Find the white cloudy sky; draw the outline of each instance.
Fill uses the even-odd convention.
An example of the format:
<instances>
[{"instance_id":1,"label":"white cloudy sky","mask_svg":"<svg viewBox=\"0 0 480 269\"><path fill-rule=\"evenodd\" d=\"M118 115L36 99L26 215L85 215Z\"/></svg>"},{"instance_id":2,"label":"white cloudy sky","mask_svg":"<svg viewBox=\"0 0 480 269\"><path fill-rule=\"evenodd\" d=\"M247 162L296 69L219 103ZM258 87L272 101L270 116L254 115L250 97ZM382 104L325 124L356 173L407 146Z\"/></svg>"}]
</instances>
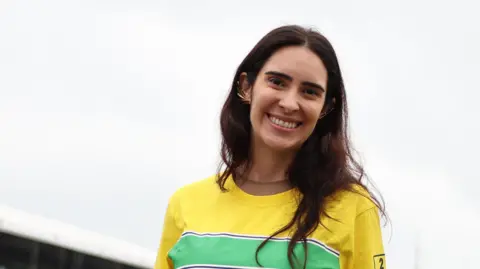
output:
<instances>
[{"instance_id":1,"label":"white cloudy sky","mask_svg":"<svg viewBox=\"0 0 480 269\"><path fill-rule=\"evenodd\" d=\"M236 67L259 38L272 28L285 23L295 23L316 27L329 37L336 48L344 71L351 111L352 136L372 178L383 192L393 224L384 231L390 269L413 268L415 245L419 256L420 268L472 268L480 235L476 232L480 222L479 176L476 170L480 141L478 71L480 67L480 21L474 1L320 1L157 1L137 0L39 1L3 0L0 6L0 203L74 224L84 228L123 239L153 250L157 247L167 198L177 187L214 173L218 159L218 113Z\"/></svg>"}]
</instances>

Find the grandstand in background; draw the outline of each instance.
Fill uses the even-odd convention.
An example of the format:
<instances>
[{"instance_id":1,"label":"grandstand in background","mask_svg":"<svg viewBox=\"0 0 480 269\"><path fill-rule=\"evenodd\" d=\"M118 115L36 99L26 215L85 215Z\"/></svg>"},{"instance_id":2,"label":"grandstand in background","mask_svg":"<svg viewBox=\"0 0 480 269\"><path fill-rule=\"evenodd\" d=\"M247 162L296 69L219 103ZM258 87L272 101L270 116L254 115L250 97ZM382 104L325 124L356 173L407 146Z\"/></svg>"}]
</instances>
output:
<instances>
[{"instance_id":1,"label":"grandstand in background","mask_svg":"<svg viewBox=\"0 0 480 269\"><path fill-rule=\"evenodd\" d=\"M83 230L77 227L23 212L9 207L0 205L0 269L149 269L153 268L155 253L146 249L118 240Z\"/></svg>"}]
</instances>

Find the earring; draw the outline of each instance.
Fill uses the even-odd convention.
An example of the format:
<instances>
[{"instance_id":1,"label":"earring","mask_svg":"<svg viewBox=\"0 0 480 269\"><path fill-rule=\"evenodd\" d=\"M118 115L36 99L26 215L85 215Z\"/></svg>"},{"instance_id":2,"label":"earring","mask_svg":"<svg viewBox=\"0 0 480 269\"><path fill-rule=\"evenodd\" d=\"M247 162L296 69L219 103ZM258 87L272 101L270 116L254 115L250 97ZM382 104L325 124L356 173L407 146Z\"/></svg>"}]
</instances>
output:
<instances>
[{"instance_id":1,"label":"earring","mask_svg":"<svg viewBox=\"0 0 480 269\"><path fill-rule=\"evenodd\" d=\"M249 101L246 96L238 91L237 90L237 95L241 100L243 102L247 104L249 103Z\"/></svg>"},{"instance_id":2,"label":"earring","mask_svg":"<svg viewBox=\"0 0 480 269\"><path fill-rule=\"evenodd\" d=\"M327 111L321 114L318 120L322 119L323 118L333 110L333 108L332 108Z\"/></svg>"},{"instance_id":3,"label":"earring","mask_svg":"<svg viewBox=\"0 0 480 269\"><path fill-rule=\"evenodd\" d=\"M238 80L237 82L237 95L241 100L244 103L248 104L250 102L249 100L241 89L240 88Z\"/></svg>"},{"instance_id":4,"label":"earring","mask_svg":"<svg viewBox=\"0 0 480 269\"><path fill-rule=\"evenodd\" d=\"M332 111L333 111L335 102L336 102L336 99L334 98L332 99L332 103L333 105L325 112L320 114L320 116L318 120L322 119L323 118Z\"/></svg>"}]
</instances>

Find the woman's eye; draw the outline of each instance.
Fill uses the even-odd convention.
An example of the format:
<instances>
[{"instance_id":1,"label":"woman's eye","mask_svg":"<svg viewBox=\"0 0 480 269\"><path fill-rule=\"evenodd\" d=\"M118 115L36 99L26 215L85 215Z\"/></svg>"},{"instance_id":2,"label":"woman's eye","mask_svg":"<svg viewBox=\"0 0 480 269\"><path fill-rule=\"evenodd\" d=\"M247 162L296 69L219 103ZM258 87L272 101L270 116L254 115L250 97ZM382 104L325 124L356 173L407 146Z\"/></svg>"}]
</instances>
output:
<instances>
[{"instance_id":1,"label":"woman's eye","mask_svg":"<svg viewBox=\"0 0 480 269\"><path fill-rule=\"evenodd\" d=\"M283 87L284 85L283 81L281 79L273 77L272 77L268 79L269 83L271 83L277 86L279 86Z\"/></svg>"},{"instance_id":2,"label":"woman's eye","mask_svg":"<svg viewBox=\"0 0 480 269\"><path fill-rule=\"evenodd\" d=\"M304 92L308 95L319 95L317 90L313 89L305 89Z\"/></svg>"}]
</instances>

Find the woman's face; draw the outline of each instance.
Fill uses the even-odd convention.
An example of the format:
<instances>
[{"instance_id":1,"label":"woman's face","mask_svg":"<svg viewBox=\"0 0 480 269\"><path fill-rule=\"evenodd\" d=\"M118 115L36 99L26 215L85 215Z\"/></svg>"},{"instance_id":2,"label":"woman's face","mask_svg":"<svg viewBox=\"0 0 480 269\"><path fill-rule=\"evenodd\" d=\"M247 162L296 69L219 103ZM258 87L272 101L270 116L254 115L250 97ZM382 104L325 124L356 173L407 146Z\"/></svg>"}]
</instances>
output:
<instances>
[{"instance_id":1,"label":"woman's face","mask_svg":"<svg viewBox=\"0 0 480 269\"><path fill-rule=\"evenodd\" d=\"M327 71L322 61L317 55L307 48L302 46L289 46L276 51L262 67L252 88L248 83L244 72L241 76L240 81L243 91L250 103L250 114L254 143L260 143L276 151L283 151L298 150L313 132L324 106L327 88Z\"/></svg>"}]
</instances>

